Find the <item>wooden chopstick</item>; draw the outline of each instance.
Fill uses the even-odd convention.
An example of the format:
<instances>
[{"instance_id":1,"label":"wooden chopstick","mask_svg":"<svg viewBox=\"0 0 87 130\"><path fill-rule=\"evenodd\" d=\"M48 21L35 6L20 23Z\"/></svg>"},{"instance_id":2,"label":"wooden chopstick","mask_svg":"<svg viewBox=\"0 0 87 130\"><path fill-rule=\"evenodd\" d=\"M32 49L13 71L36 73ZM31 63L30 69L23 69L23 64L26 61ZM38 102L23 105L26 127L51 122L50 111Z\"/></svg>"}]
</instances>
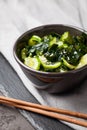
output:
<instances>
[{"instance_id":1,"label":"wooden chopstick","mask_svg":"<svg viewBox=\"0 0 87 130\"><path fill-rule=\"evenodd\" d=\"M13 106L17 108L23 109L36 113L40 114L54 118L68 122L82 126L87 127L87 122L85 121L81 121L74 118L69 117L59 114L55 112L51 112L46 110L44 110L40 108L36 108L32 106L26 105L24 104L23 106L22 101L20 100L9 98L8 100L8 98L4 97L2 97L2 100L0 97L0 102L8 105ZM15 101L11 101L14 100L16 100L19 101L17 102ZM19 103L18 102L20 101L21 101L21 104ZM23 103L25 102L24 100ZM6 100L4 99L6 98Z\"/></svg>"},{"instance_id":2,"label":"wooden chopstick","mask_svg":"<svg viewBox=\"0 0 87 130\"><path fill-rule=\"evenodd\" d=\"M87 122L76 120L76 119L65 116L52 112L47 111L36 108L31 107L27 106L23 106L18 104L7 101L0 100L1 103L4 103L11 106L15 106L14 107L26 110L36 113L40 114L54 118L64 121L68 122L82 126L87 127Z\"/></svg>"},{"instance_id":3,"label":"wooden chopstick","mask_svg":"<svg viewBox=\"0 0 87 130\"><path fill-rule=\"evenodd\" d=\"M76 112L68 110L61 109L47 106L37 104L29 102L28 102L21 100L11 98L2 96L0 96L0 100L3 100L12 102L18 104L32 107L37 108L44 110L50 111L63 114L73 116L80 118L87 119L87 114L82 113L78 112Z\"/></svg>"}]
</instances>

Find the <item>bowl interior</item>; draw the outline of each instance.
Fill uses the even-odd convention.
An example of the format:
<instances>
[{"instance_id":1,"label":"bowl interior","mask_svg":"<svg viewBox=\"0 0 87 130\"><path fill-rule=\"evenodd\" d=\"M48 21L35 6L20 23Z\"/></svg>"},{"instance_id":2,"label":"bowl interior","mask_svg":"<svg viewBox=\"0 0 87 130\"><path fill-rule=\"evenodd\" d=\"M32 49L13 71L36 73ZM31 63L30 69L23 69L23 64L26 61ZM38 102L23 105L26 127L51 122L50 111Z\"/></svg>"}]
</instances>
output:
<instances>
[{"instance_id":1,"label":"bowl interior","mask_svg":"<svg viewBox=\"0 0 87 130\"><path fill-rule=\"evenodd\" d=\"M26 69L30 69L30 70L35 72L35 70L33 70L30 68L26 66L22 63L21 55L19 54L21 54L21 50L24 46L28 40L32 35L37 35L41 37L44 37L42 36L52 33L50 32L54 32L60 34L64 33L65 31L69 31L71 35L82 35L80 34L84 31L83 30L76 27L64 25L55 24L53 25L46 25L38 27L37 27L26 32L18 38L15 44L14 48L15 56L16 56L16 60L20 63L21 63L22 66L28 68ZM43 73L47 73L47 74L52 72L41 72ZM40 71L39 73L41 73ZM70 73L69 71L68 73Z\"/></svg>"}]
</instances>

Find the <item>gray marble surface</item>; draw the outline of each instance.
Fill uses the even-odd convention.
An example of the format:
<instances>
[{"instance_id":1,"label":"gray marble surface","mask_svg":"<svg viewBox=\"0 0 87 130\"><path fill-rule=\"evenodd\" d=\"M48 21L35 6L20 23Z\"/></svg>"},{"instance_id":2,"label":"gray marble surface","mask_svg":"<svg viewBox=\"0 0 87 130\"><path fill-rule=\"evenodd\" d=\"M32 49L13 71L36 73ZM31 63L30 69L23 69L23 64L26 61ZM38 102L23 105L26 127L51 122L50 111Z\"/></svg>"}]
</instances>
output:
<instances>
[{"instance_id":1,"label":"gray marble surface","mask_svg":"<svg viewBox=\"0 0 87 130\"><path fill-rule=\"evenodd\" d=\"M87 30L87 0L42 0L44 1L38 0L13 0L15 1L9 0L1 0L0 3L0 50L4 55L19 75L23 75L20 69L15 62L13 58L12 51L13 44L18 37L23 33L28 30L34 27L45 24L56 24L54 23L61 24L68 24L80 27L86 30ZM53 95L46 93L47 92L36 90L32 85L32 88L28 85L31 85L28 81L25 76L23 77L19 77L23 80L26 87L28 86L30 87L29 90L37 99L40 103L49 105L50 106L60 107L61 108L73 110L87 113L87 86L87 81L84 82L82 87L84 88L84 92L82 88L80 89L79 89L73 93L68 95L61 95L63 96L57 95ZM69 124L68 125L78 130L86 130L87 128L85 128Z\"/></svg>"},{"instance_id":2,"label":"gray marble surface","mask_svg":"<svg viewBox=\"0 0 87 130\"><path fill-rule=\"evenodd\" d=\"M15 109L10 107L8 107L4 105L0 105L0 130L25 130L23 129L30 130L34 130L34 129L30 123Z\"/></svg>"},{"instance_id":3,"label":"gray marble surface","mask_svg":"<svg viewBox=\"0 0 87 130\"><path fill-rule=\"evenodd\" d=\"M14 129L21 130L25 130L23 129L29 130L33 130L33 128L36 130L69 130L73 130L73 129L64 124L59 121L55 119L38 114L18 109L16 109L12 107L8 107L5 105L1 105L0 103L0 130L16 130ZM34 97L26 88L21 80L8 62L3 56L4 55L0 54L0 87L0 94L3 94L5 96L22 100L39 104L39 103ZM33 127L32 129L31 124ZM19 113L20 111L20 115Z\"/></svg>"}]
</instances>

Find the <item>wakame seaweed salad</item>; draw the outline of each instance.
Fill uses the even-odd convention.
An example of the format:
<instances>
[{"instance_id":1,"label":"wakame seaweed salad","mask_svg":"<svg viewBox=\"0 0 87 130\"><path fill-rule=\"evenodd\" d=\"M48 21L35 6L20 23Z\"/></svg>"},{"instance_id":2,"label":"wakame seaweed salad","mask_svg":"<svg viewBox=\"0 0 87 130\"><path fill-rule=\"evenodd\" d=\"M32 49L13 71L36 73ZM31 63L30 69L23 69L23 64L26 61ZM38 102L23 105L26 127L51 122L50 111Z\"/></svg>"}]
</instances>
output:
<instances>
[{"instance_id":1,"label":"wakame seaweed salad","mask_svg":"<svg viewBox=\"0 0 87 130\"><path fill-rule=\"evenodd\" d=\"M77 69L87 64L87 35L84 33L83 33L79 36L72 36L69 32L65 32L61 35L56 33L51 33L42 37L35 35L34 35L26 41L25 47L21 50L21 58L24 64L36 70L38 70L48 72L66 72L72 70Z\"/></svg>"}]
</instances>

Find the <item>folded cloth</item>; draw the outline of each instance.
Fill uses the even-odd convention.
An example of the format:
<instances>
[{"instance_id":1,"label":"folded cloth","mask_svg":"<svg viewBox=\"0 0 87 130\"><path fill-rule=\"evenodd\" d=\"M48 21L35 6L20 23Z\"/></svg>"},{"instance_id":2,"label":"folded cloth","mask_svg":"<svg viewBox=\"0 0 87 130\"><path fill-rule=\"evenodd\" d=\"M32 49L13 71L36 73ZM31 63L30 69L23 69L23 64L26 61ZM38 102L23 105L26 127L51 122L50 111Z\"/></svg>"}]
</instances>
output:
<instances>
[{"instance_id":1,"label":"folded cloth","mask_svg":"<svg viewBox=\"0 0 87 130\"><path fill-rule=\"evenodd\" d=\"M48 94L46 91L38 90L33 86L29 80L22 71L18 64L16 62L13 56L13 47L14 43L19 36L26 31L34 27L45 24L49 24L53 23L60 24L68 24L77 26L86 29L87 25L87 17L86 19L87 13L86 9L87 1L85 0L83 0L83 2L80 0L76 1L56 0L52 1L48 0L44 0L42 5L42 1L38 0L29 0L31 1L26 0L18 1L20 0L10 1L12 0L7 0L7 2L3 1L0 4L0 30L0 50L1 52L6 58L15 70L23 82L25 86L35 97L41 104L47 105L55 107L58 107L63 109L67 109L80 112L87 113L87 89L86 84L87 86L87 80L85 80L80 88L73 92L69 94L64 94L60 95L58 94L54 95L52 94ZM72 124L68 123L66 123L70 126L78 130L86 130L87 128L86 128Z\"/></svg>"}]
</instances>

